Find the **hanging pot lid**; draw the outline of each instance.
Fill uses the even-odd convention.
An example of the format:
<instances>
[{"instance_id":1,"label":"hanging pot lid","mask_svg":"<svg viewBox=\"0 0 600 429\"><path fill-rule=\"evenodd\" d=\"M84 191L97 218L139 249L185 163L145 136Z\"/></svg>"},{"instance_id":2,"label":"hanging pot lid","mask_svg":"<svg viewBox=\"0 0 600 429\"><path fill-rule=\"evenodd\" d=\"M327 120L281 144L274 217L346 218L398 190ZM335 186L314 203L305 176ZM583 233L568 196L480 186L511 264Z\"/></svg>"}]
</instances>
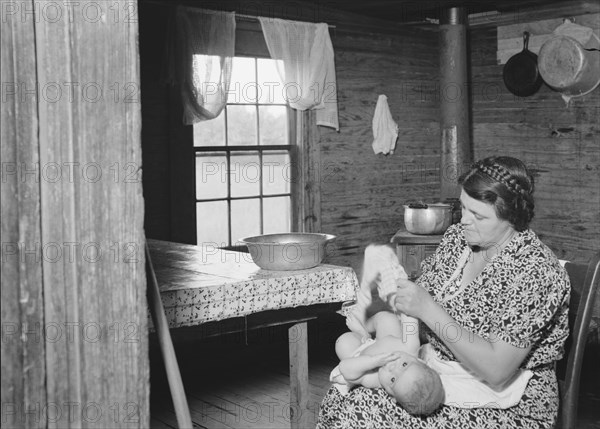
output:
<instances>
[{"instance_id":1,"label":"hanging pot lid","mask_svg":"<svg viewBox=\"0 0 600 429\"><path fill-rule=\"evenodd\" d=\"M523 32L523 50L519 53L512 56L505 65L503 71L503 78L505 85L510 92L521 97L527 97L536 93L541 87L543 80L539 72L537 55L528 50L529 32Z\"/></svg>"}]
</instances>

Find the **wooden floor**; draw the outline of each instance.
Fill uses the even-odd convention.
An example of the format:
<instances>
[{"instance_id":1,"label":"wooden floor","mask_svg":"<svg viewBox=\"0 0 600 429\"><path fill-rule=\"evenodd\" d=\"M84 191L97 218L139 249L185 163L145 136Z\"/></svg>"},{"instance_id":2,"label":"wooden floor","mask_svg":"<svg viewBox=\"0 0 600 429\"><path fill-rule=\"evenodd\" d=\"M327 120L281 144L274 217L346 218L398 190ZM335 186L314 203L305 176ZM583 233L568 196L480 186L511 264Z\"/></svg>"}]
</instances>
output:
<instances>
[{"instance_id":1,"label":"wooden floor","mask_svg":"<svg viewBox=\"0 0 600 429\"><path fill-rule=\"evenodd\" d=\"M175 344L194 427L213 429L245 428L278 429L289 428L291 415L289 395L289 378L287 330L279 328L269 328L263 331L235 334L196 343ZM333 348L338 332L343 332L345 326L336 326L332 332L331 326L316 325L312 321L309 325L309 380L310 386L309 409L309 420L314 428L320 402L330 385L328 379L331 369L338 363ZM153 428L177 428L177 423L161 360L157 350L151 352L152 367L151 388L151 423Z\"/></svg>"},{"instance_id":2,"label":"wooden floor","mask_svg":"<svg viewBox=\"0 0 600 429\"><path fill-rule=\"evenodd\" d=\"M249 428L264 429L288 429L290 425L287 343L286 331L268 329L261 333L236 334L201 342L177 344L176 351L178 355L192 417L195 427L213 429ZM333 328L331 324L326 327L309 325L310 398L309 403L311 422L315 421L321 399L329 387L328 376L330 371L337 363L333 350L333 346L338 330L343 330L344 326L337 326L335 321ZM169 391L158 352L155 348L151 354L152 365L151 388L151 428L178 428ZM582 396L580 400L578 429L600 429L600 370L596 362L589 361L587 371L582 378Z\"/></svg>"}]
</instances>

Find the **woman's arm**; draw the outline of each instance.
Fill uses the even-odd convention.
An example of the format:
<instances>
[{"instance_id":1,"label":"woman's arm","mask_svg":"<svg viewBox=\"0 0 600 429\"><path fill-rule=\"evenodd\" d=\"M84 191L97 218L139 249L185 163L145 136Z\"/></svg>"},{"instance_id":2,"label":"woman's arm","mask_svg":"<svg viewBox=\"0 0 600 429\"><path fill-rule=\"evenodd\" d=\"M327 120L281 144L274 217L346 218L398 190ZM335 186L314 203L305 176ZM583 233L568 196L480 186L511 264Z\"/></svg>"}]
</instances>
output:
<instances>
[{"instance_id":1,"label":"woman's arm","mask_svg":"<svg viewBox=\"0 0 600 429\"><path fill-rule=\"evenodd\" d=\"M457 322L437 303L433 299L426 290L407 280L400 282L395 301L396 308L405 313L418 318L430 328L445 344L462 364L492 386L500 387L513 376L531 349L531 346L522 348L516 347L494 336L488 340L465 329Z\"/></svg>"},{"instance_id":2,"label":"woman's arm","mask_svg":"<svg viewBox=\"0 0 600 429\"><path fill-rule=\"evenodd\" d=\"M423 322L438 335L461 363L489 384L495 387L500 387L510 380L530 351L532 347L520 348L512 345L498 338L492 333L489 340L466 330L461 326L438 304L432 300L431 308L424 315Z\"/></svg>"}]
</instances>

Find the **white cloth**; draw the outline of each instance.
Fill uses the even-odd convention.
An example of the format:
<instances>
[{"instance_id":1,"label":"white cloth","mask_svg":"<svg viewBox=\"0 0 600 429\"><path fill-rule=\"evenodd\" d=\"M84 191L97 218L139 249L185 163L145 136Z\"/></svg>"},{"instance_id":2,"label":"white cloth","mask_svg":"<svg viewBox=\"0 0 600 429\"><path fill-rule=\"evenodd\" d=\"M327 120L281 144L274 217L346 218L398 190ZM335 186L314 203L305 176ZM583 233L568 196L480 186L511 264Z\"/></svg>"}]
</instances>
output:
<instances>
[{"instance_id":1,"label":"white cloth","mask_svg":"<svg viewBox=\"0 0 600 429\"><path fill-rule=\"evenodd\" d=\"M565 19L563 23L554 30L552 34L571 37L579 42L586 49L600 49L600 39L594 34L594 30L592 28L579 25L572 22L568 19Z\"/></svg>"},{"instance_id":2,"label":"white cloth","mask_svg":"<svg viewBox=\"0 0 600 429\"><path fill-rule=\"evenodd\" d=\"M372 122L374 140L372 146L375 154L381 153L386 154L393 154L398 136L398 127L391 114L387 100L387 96L383 95L379 95L375 110L374 116Z\"/></svg>"},{"instance_id":3,"label":"white cloth","mask_svg":"<svg viewBox=\"0 0 600 429\"><path fill-rule=\"evenodd\" d=\"M461 408L496 408L505 409L518 404L529 381L533 374L530 370L520 370L510 384L500 390L495 390L485 383L479 380L459 363L452 361L444 361L438 358L434 349L430 344L424 344L420 350L420 357L425 363L439 374L445 391L445 400L443 404Z\"/></svg>"},{"instance_id":4,"label":"white cloth","mask_svg":"<svg viewBox=\"0 0 600 429\"><path fill-rule=\"evenodd\" d=\"M176 49L178 53L175 70L172 70L170 80L179 82L183 106L183 122L188 125L216 118L225 107L231 79L232 61L235 54L235 13L206 10L202 9L178 6L176 13L177 30Z\"/></svg>"},{"instance_id":5,"label":"white cloth","mask_svg":"<svg viewBox=\"0 0 600 429\"><path fill-rule=\"evenodd\" d=\"M323 23L310 23L270 18L259 17L262 29L269 52L273 59L282 60L282 65L278 65L278 72L284 85L283 96L292 108L300 110L316 109L316 119L317 125L327 126L339 130L336 77L335 76L334 53L328 29L328 25Z\"/></svg>"},{"instance_id":6,"label":"white cloth","mask_svg":"<svg viewBox=\"0 0 600 429\"><path fill-rule=\"evenodd\" d=\"M349 393L351 387L347 381L342 375L338 364L335 368L331 371L329 379L340 393L343 395L345 395ZM371 345L376 341L369 338L356 349L353 355L354 357L359 356L362 351Z\"/></svg>"},{"instance_id":7,"label":"white cloth","mask_svg":"<svg viewBox=\"0 0 600 429\"><path fill-rule=\"evenodd\" d=\"M396 292L398 279L407 279L408 277L405 271L399 262L395 252L390 246L370 244L365 248L360 289L357 294L357 307L359 311L363 311L372 303L371 292L371 288L376 284L378 293L381 299L387 302L390 295Z\"/></svg>"}]
</instances>

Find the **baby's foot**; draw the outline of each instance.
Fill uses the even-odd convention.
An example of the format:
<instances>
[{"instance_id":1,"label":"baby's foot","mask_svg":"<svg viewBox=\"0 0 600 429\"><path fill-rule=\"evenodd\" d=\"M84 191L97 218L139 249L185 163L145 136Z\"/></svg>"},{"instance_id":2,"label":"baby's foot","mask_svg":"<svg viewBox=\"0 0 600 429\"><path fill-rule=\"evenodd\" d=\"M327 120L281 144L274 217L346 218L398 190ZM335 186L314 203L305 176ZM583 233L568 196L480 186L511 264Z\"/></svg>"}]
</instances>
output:
<instances>
[{"instance_id":1,"label":"baby's foot","mask_svg":"<svg viewBox=\"0 0 600 429\"><path fill-rule=\"evenodd\" d=\"M364 321L354 312L350 312L346 319L346 323L350 331L354 332L364 337L371 337L364 325Z\"/></svg>"}]
</instances>

